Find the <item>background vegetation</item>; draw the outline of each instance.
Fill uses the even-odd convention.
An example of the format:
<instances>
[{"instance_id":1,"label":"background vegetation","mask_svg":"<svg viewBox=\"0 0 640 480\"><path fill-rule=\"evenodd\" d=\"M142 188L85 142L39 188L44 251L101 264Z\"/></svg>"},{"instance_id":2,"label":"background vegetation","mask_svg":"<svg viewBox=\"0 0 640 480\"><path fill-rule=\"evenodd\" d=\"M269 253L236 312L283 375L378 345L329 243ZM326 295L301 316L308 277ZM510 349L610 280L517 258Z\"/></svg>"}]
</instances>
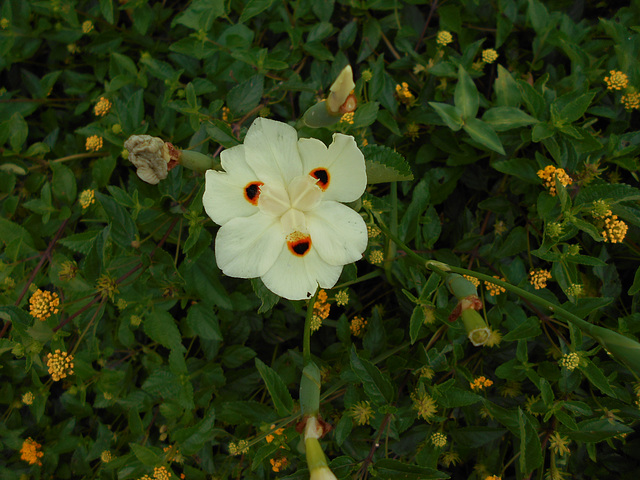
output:
<instances>
[{"instance_id":1,"label":"background vegetation","mask_svg":"<svg viewBox=\"0 0 640 480\"><path fill-rule=\"evenodd\" d=\"M157 186L142 182L123 154L123 143L131 134L149 134L211 156L239 143L257 115L298 125L301 134L329 142L333 130L354 135L368 160L393 170L405 181L372 184L365 195L371 239L364 259L348 267L327 299L329 313L311 339L312 354L322 370L322 415L334 428L322 441L336 476L345 478L576 478L637 478L639 373L613 360L599 342L531 300L534 294L592 323L637 340L640 329L639 298L638 109L640 105L640 4L559 0L433 1L409 0L194 0L190 2L4 0L0 13L0 317L3 321L0 342L0 477L8 480L46 478L154 479L309 478L296 431L305 303L279 300L258 282L223 277L217 268L212 246L217 228L202 210L203 176L177 166ZM530 293L526 298L491 284L478 288L485 307L481 312L493 333L488 345L473 347L461 321L447 321L457 302L437 275L414 260L408 249L423 257L499 278ZM346 63L354 67L358 110L331 128L310 129L298 122L305 110L321 99Z\"/></svg>"}]
</instances>

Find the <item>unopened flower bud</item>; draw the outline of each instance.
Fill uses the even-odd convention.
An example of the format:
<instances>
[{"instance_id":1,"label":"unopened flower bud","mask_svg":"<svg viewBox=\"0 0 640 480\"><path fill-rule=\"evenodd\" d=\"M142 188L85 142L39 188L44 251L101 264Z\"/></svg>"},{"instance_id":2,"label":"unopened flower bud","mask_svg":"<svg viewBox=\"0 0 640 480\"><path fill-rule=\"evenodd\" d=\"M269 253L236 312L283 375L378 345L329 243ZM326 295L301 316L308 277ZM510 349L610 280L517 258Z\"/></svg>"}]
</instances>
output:
<instances>
[{"instance_id":1,"label":"unopened flower bud","mask_svg":"<svg viewBox=\"0 0 640 480\"><path fill-rule=\"evenodd\" d=\"M350 65L347 65L341 72L330 88L330 93L327 102L327 109L333 114L338 114L341 107L345 102L354 88L355 88L355 84L353 80L353 73Z\"/></svg>"}]
</instances>

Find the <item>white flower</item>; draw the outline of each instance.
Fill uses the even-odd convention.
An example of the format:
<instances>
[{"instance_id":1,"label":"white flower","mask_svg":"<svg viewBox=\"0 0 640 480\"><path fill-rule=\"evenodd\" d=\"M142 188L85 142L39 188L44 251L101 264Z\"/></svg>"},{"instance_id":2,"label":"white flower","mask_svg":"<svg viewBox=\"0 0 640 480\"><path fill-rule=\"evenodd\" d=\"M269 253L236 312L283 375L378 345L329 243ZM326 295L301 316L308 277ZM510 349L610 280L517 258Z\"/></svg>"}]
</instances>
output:
<instances>
[{"instance_id":1,"label":"white flower","mask_svg":"<svg viewBox=\"0 0 640 480\"><path fill-rule=\"evenodd\" d=\"M360 215L340 202L353 202L363 194L366 184L365 159L351 136L334 134L332 143L328 148L318 139L298 139L296 130L287 124L258 117L248 130L243 144L221 152L221 161L224 172L210 170L206 172L206 187L202 202L207 213L221 227L217 234L215 250L217 264L226 275L241 278L260 278L271 291L287 299L296 300L312 297L318 287L331 288L337 281L344 265L360 259L367 245L367 227Z\"/></svg>"}]
</instances>

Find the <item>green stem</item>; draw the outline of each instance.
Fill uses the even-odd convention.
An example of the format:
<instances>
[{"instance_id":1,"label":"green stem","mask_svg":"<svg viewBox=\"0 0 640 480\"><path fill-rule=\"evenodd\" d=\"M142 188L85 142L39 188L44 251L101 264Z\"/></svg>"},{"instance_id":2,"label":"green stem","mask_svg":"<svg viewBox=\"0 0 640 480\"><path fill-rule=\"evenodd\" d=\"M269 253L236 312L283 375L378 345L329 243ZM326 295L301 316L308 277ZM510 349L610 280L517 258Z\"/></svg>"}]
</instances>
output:
<instances>
[{"instance_id":1,"label":"green stem","mask_svg":"<svg viewBox=\"0 0 640 480\"><path fill-rule=\"evenodd\" d=\"M319 290L319 288L314 295L309 301L307 305L307 309L303 337L303 360L305 366L311 363L311 350L310 346L311 330L311 321L313 313L313 306L316 300Z\"/></svg>"}]
</instances>

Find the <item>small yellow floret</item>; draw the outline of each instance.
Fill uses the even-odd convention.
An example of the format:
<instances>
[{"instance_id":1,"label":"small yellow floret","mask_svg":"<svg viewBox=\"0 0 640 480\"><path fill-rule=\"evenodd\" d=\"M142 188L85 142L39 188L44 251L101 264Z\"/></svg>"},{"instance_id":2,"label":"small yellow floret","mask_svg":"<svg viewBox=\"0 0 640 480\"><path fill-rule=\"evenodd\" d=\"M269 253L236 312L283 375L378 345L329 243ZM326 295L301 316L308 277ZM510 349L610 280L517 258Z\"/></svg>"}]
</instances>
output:
<instances>
[{"instance_id":1,"label":"small yellow floret","mask_svg":"<svg viewBox=\"0 0 640 480\"><path fill-rule=\"evenodd\" d=\"M57 314L59 311L58 307L60 303L59 298L57 293L44 290L37 289L29 299L30 307L30 314L41 321L44 321L53 314Z\"/></svg>"},{"instance_id":2,"label":"small yellow floret","mask_svg":"<svg viewBox=\"0 0 640 480\"><path fill-rule=\"evenodd\" d=\"M68 376L69 375L73 375L74 362L73 364L74 357L58 349L57 348L53 354L49 353L47 356L47 365L49 373L54 381L58 381Z\"/></svg>"},{"instance_id":3,"label":"small yellow floret","mask_svg":"<svg viewBox=\"0 0 640 480\"><path fill-rule=\"evenodd\" d=\"M482 51L482 60L486 63L490 64L494 62L498 57L498 53L493 49L486 49Z\"/></svg>"},{"instance_id":4,"label":"small yellow floret","mask_svg":"<svg viewBox=\"0 0 640 480\"><path fill-rule=\"evenodd\" d=\"M34 398L35 398L33 393L29 391L30 392L26 392L22 397L22 402L26 405L32 405L33 403Z\"/></svg>"},{"instance_id":5,"label":"small yellow floret","mask_svg":"<svg viewBox=\"0 0 640 480\"><path fill-rule=\"evenodd\" d=\"M574 352L566 354L560 359L559 364L561 367L565 368L569 371L574 371L579 365L580 360L578 354Z\"/></svg>"},{"instance_id":6,"label":"small yellow floret","mask_svg":"<svg viewBox=\"0 0 640 480\"><path fill-rule=\"evenodd\" d=\"M403 103L408 104L412 104L415 100L414 96L409 89L408 83L402 82L401 84L397 84L395 88L398 99Z\"/></svg>"},{"instance_id":7,"label":"small yellow floret","mask_svg":"<svg viewBox=\"0 0 640 480\"><path fill-rule=\"evenodd\" d=\"M93 29L93 23L89 20L87 20L82 23L82 29L83 33L87 34L91 32Z\"/></svg>"},{"instance_id":8,"label":"small yellow floret","mask_svg":"<svg viewBox=\"0 0 640 480\"><path fill-rule=\"evenodd\" d=\"M623 221L618 219L617 215L613 215L606 218L604 227L605 229L602 233L605 242L616 243L621 243L624 239L628 230L628 225Z\"/></svg>"},{"instance_id":9,"label":"small yellow floret","mask_svg":"<svg viewBox=\"0 0 640 480\"><path fill-rule=\"evenodd\" d=\"M163 466L154 468L154 472L153 476L154 480L169 480L172 476L172 475L168 470L166 467Z\"/></svg>"},{"instance_id":10,"label":"small yellow floret","mask_svg":"<svg viewBox=\"0 0 640 480\"><path fill-rule=\"evenodd\" d=\"M453 41L453 38L450 32L446 31L442 31L438 32L436 39L437 44L442 46L446 46L447 45Z\"/></svg>"},{"instance_id":11,"label":"small yellow floret","mask_svg":"<svg viewBox=\"0 0 640 480\"><path fill-rule=\"evenodd\" d=\"M570 449L568 447L570 440L562 436L558 432L554 432L549 438L549 448L556 454L562 457L566 454L570 453Z\"/></svg>"},{"instance_id":12,"label":"small yellow floret","mask_svg":"<svg viewBox=\"0 0 640 480\"><path fill-rule=\"evenodd\" d=\"M340 120L340 123L345 124L354 124L354 112L348 112L343 114Z\"/></svg>"},{"instance_id":13,"label":"small yellow floret","mask_svg":"<svg viewBox=\"0 0 640 480\"><path fill-rule=\"evenodd\" d=\"M20 450L21 458L23 460L31 465L36 464L40 466L42 465L40 458L44 455L42 451L40 451L41 445L30 437L25 439Z\"/></svg>"},{"instance_id":14,"label":"small yellow floret","mask_svg":"<svg viewBox=\"0 0 640 480\"><path fill-rule=\"evenodd\" d=\"M96 285L96 289L99 294L103 297L108 298L113 301L115 294L119 293L118 283L107 274L102 274L98 279Z\"/></svg>"},{"instance_id":15,"label":"small yellow floret","mask_svg":"<svg viewBox=\"0 0 640 480\"><path fill-rule=\"evenodd\" d=\"M335 294L334 298L337 306L345 306L348 304L349 300L349 296L347 290L343 290Z\"/></svg>"},{"instance_id":16,"label":"small yellow floret","mask_svg":"<svg viewBox=\"0 0 640 480\"><path fill-rule=\"evenodd\" d=\"M492 296L497 296L501 294L502 293L507 292L505 288L496 284L492 283L488 281L484 281L485 288L487 289L489 295ZM494 275L493 277L499 280L505 281L505 278L496 276Z\"/></svg>"},{"instance_id":17,"label":"small yellow floret","mask_svg":"<svg viewBox=\"0 0 640 480\"><path fill-rule=\"evenodd\" d=\"M367 233L369 238L375 238L381 234L381 232L380 228L374 225L367 225Z\"/></svg>"},{"instance_id":18,"label":"small yellow floret","mask_svg":"<svg viewBox=\"0 0 640 480\"><path fill-rule=\"evenodd\" d=\"M463 275L465 279L466 279L471 283L477 288L480 284L480 280L479 280L476 278L469 275Z\"/></svg>"},{"instance_id":19,"label":"small yellow floret","mask_svg":"<svg viewBox=\"0 0 640 480\"><path fill-rule=\"evenodd\" d=\"M350 330L352 334L352 335L357 336L361 334L364 330L367 324L367 320L360 316L356 316L351 320L350 325Z\"/></svg>"},{"instance_id":20,"label":"small yellow floret","mask_svg":"<svg viewBox=\"0 0 640 480\"><path fill-rule=\"evenodd\" d=\"M548 165L545 169L537 171L537 175L544 181L545 185L549 190L550 195L555 196L556 194L556 178L565 187L573 183L573 179L566 173L564 169L556 167L552 165Z\"/></svg>"},{"instance_id":21,"label":"small yellow floret","mask_svg":"<svg viewBox=\"0 0 640 480\"><path fill-rule=\"evenodd\" d=\"M370 263L375 264L380 264L384 262L384 253L380 250L373 250L369 255L368 259Z\"/></svg>"},{"instance_id":22,"label":"small yellow floret","mask_svg":"<svg viewBox=\"0 0 640 480\"><path fill-rule=\"evenodd\" d=\"M5 29L10 25L10 20L6 18L2 18L1 20L0 18L0 28L4 30Z\"/></svg>"},{"instance_id":23,"label":"small yellow floret","mask_svg":"<svg viewBox=\"0 0 640 480\"><path fill-rule=\"evenodd\" d=\"M113 458L111 452L108 450L106 450L102 452L100 456L102 462L107 463L109 463Z\"/></svg>"},{"instance_id":24,"label":"small yellow floret","mask_svg":"<svg viewBox=\"0 0 640 480\"><path fill-rule=\"evenodd\" d=\"M431 442L435 447L440 448L444 447L447 443L447 436L442 433L438 432L436 432L431 435Z\"/></svg>"},{"instance_id":25,"label":"small yellow floret","mask_svg":"<svg viewBox=\"0 0 640 480\"><path fill-rule=\"evenodd\" d=\"M437 414L437 410L436 401L432 397L425 393L417 394L412 392L411 397L413 401L413 409L417 410L418 416L428 421Z\"/></svg>"},{"instance_id":26,"label":"small yellow floret","mask_svg":"<svg viewBox=\"0 0 640 480\"><path fill-rule=\"evenodd\" d=\"M608 90L620 90L625 89L628 85L628 78L626 74L620 71L610 70L610 76L604 78Z\"/></svg>"},{"instance_id":27,"label":"small yellow floret","mask_svg":"<svg viewBox=\"0 0 640 480\"><path fill-rule=\"evenodd\" d=\"M284 469L288 466L289 462L287 458L285 457L281 457L283 458L274 458L270 459L270 462L272 466L272 470L277 473Z\"/></svg>"},{"instance_id":28,"label":"small yellow floret","mask_svg":"<svg viewBox=\"0 0 640 480\"><path fill-rule=\"evenodd\" d=\"M86 209L91 205L95 203L95 191L92 189L87 189L83 191L82 191L79 197L79 202L82 208L82 209Z\"/></svg>"},{"instance_id":29,"label":"small yellow floret","mask_svg":"<svg viewBox=\"0 0 640 480\"><path fill-rule=\"evenodd\" d=\"M85 147L87 151L96 151L100 150L103 146L103 139L97 135L92 135L86 139L86 143Z\"/></svg>"},{"instance_id":30,"label":"small yellow floret","mask_svg":"<svg viewBox=\"0 0 640 480\"><path fill-rule=\"evenodd\" d=\"M103 116L107 114L110 110L112 106L112 104L107 98L103 97L101 97L97 103L94 108L94 112L96 116Z\"/></svg>"},{"instance_id":31,"label":"small yellow floret","mask_svg":"<svg viewBox=\"0 0 640 480\"><path fill-rule=\"evenodd\" d=\"M631 92L626 94L621 97L621 102L626 110L631 111L629 110L640 109L640 93L636 92Z\"/></svg>"},{"instance_id":32,"label":"small yellow floret","mask_svg":"<svg viewBox=\"0 0 640 480\"><path fill-rule=\"evenodd\" d=\"M547 284L547 280L551 279L553 277L549 271L542 269L530 270L530 277L529 282L533 285L535 289L539 289L546 288Z\"/></svg>"},{"instance_id":33,"label":"small yellow floret","mask_svg":"<svg viewBox=\"0 0 640 480\"><path fill-rule=\"evenodd\" d=\"M481 390L492 385L493 385L493 381L483 376L482 376L475 378L473 382L470 382L470 388L473 390Z\"/></svg>"}]
</instances>

